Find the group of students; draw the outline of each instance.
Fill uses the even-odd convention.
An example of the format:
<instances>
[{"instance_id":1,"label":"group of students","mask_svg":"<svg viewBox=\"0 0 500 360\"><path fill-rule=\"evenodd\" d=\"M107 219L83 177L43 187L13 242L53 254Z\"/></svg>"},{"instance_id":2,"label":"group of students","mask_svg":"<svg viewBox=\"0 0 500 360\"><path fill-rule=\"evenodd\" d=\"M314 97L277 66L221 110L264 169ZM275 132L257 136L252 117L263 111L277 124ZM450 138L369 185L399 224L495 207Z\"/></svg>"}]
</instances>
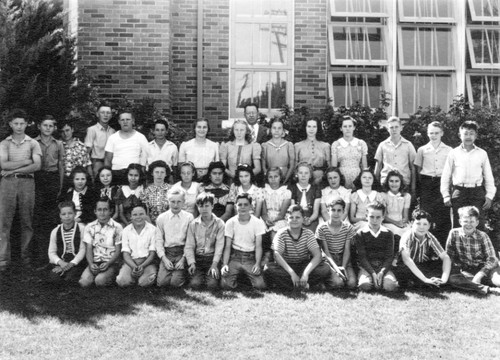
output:
<instances>
[{"instance_id":1,"label":"group of students","mask_svg":"<svg viewBox=\"0 0 500 360\"><path fill-rule=\"evenodd\" d=\"M487 154L473 144L479 128L474 122L465 122L460 129L461 145L453 150L441 142L442 126L438 122L428 126L429 144L415 151L412 144L401 136L401 121L393 116L387 123L390 137L377 148L375 172L366 168L367 147L364 141L353 136L356 121L346 116L341 125L343 137L330 145L317 139L322 127L317 118L304 121L306 140L293 145L284 139L284 123L275 118L270 127L271 140L258 142L264 130L256 122L258 106L251 104L245 108L245 120L234 121L228 142L219 145L207 139L208 121L200 118L194 122L195 137L178 148L166 138L169 124L159 120L155 125L153 142L128 143L129 138L137 138L132 113L124 112L119 115L120 130L110 145L106 135L114 133L104 126L110 118L111 108L102 105L98 111L98 129L89 128L85 142L86 151L72 158L66 150L69 136L64 131L72 124L62 126L64 144L54 140L52 148L43 145L45 124L50 121L54 132L56 120L45 117L39 126L41 133L40 145L24 133L26 119L14 114L9 122L14 133L0 144L1 195L34 179L43 177L49 187L59 183L58 207L61 224L52 229L47 251L51 265L47 278L51 281L78 280L81 286L108 285L115 281L120 286L141 285L209 287L236 288L240 273L244 273L255 288L275 287L294 288L323 287L395 290L404 285L423 283L436 286L448 283L459 288L484 293L498 293L500 270L496 254L488 235L482 231L483 213L490 205L496 191ZM0 271L10 262L10 240L4 230L8 226L0 214ZM61 149L58 177L41 165L57 158L55 150ZM409 220L412 197L417 195L417 177L420 184L420 206ZM19 148L29 142L30 158L21 160ZM21 259L28 259L26 240L21 239ZM449 204L453 209L455 230L446 214ZM11 205L1 197L0 211ZM432 218L436 218L435 237L431 232ZM54 176L48 185L44 171ZM138 159L123 168L125 159ZM72 138L72 144L83 144Z\"/></svg>"}]
</instances>

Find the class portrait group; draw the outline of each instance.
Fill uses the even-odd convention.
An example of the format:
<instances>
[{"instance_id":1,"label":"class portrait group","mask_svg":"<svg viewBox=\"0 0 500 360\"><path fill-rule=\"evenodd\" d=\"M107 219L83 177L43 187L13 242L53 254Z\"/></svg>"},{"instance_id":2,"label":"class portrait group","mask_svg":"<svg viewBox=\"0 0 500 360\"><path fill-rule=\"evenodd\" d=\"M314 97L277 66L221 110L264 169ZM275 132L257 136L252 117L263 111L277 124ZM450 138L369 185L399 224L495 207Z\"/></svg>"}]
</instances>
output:
<instances>
[{"instance_id":1,"label":"class portrait group","mask_svg":"<svg viewBox=\"0 0 500 360\"><path fill-rule=\"evenodd\" d=\"M485 228L484 213L490 208L496 192L491 166L486 152L475 145L479 126L473 121L465 121L459 128L460 146L452 148L442 142L443 126L438 122L431 122L426 129L430 142L416 150L410 141L401 136L402 124L398 117L387 119L388 138L379 144L374 157L376 164L373 170L367 167L368 148L364 140L355 137L356 120L347 115L340 121L342 136L331 144L321 141L323 126L318 117L305 118L303 124L304 140L294 144L286 140L283 121L275 117L268 126L260 125L258 104L248 104L244 110L245 119L234 120L227 142L219 144L207 138L209 123L204 117L193 121L194 137L178 146L168 139L169 123L162 120L155 122L151 141L135 129L134 114L128 110L117 112L119 131L108 125L114 113L110 103L102 103L96 110L97 123L87 129L84 142L73 136L75 124L46 115L37 122L40 135L33 139L26 134L27 114L21 109L12 109L7 118L12 133L0 143L0 278L29 267L36 270L47 283L61 285L72 283L82 286L147 286L234 289L243 281L257 289L333 290L343 288L364 291L395 291L409 287L453 288L485 294L500 294L500 268L497 254ZM11 227L19 227L19 256L11 256Z\"/></svg>"}]
</instances>

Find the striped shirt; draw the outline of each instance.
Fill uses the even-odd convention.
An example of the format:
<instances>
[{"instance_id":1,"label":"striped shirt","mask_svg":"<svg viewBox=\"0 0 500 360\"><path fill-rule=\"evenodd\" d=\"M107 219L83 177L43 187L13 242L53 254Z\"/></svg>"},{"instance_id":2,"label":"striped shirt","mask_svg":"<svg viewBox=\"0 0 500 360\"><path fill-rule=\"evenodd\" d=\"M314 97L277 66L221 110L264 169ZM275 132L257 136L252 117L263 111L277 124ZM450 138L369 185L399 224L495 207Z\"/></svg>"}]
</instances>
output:
<instances>
[{"instance_id":1,"label":"striped shirt","mask_svg":"<svg viewBox=\"0 0 500 360\"><path fill-rule=\"evenodd\" d=\"M67 230L62 226L62 234L63 240L65 244L65 254L74 254L73 247L73 240L76 228L76 223L72 228Z\"/></svg>"},{"instance_id":2,"label":"striped shirt","mask_svg":"<svg viewBox=\"0 0 500 360\"><path fill-rule=\"evenodd\" d=\"M300 239L294 240L291 235L288 228L280 229L274 238L272 246L273 250L278 252L288 264L297 264L309 260L314 249L320 249L312 231L308 229L302 228L299 238Z\"/></svg>"},{"instance_id":3,"label":"striped shirt","mask_svg":"<svg viewBox=\"0 0 500 360\"><path fill-rule=\"evenodd\" d=\"M445 252L444 250L438 241L432 234L428 232L424 237L424 239L419 239L415 234L412 229L404 234L401 238L400 243L400 252L404 250L408 251L410 258L417 264L423 263L435 259Z\"/></svg>"},{"instance_id":4,"label":"striped shirt","mask_svg":"<svg viewBox=\"0 0 500 360\"><path fill-rule=\"evenodd\" d=\"M328 250L331 254L336 254L342 257L345 247L346 241L352 242L356 234L354 227L350 224L343 222L340 229L338 233L334 234L331 231L328 225L328 223L324 223L316 229L316 238L320 241L326 241Z\"/></svg>"},{"instance_id":5,"label":"striped shirt","mask_svg":"<svg viewBox=\"0 0 500 360\"><path fill-rule=\"evenodd\" d=\"M472 234L466 235L461 227L451 230L448 236L446 246L446 250L452 261L452 263L462 267L480 268L480 271L488 275L492 270L498 266L498 261L491 241L487 234L481 231L476 229Z\"/></svg>"}]
</instances>

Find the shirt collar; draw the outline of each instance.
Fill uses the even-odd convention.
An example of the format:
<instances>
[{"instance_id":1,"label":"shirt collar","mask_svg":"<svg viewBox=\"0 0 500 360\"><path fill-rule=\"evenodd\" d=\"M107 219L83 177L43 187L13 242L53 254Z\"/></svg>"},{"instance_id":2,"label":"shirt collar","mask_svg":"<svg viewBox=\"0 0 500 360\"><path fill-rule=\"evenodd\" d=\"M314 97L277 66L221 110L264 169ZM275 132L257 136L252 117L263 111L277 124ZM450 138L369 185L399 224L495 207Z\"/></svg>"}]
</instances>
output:
<instances>
[{"instance_id":1,"label":"shirt collar","mask_svg":"<svg viewBox=\"0 0 500 360\"><path fill-rule=\"evenodd\" d=\"M296 185L298 189L302 192L304 190L306 190L307 193L310 189L311 187L311 184L307 184L309 185L305 188L302 188L299 184L298 182Z\"/></svg>"},{"instance_id":2,"label":"shirt collar","mask_svg":"<svg viewBox=\"0 0 500 360\"><path fill-rule=\"evenodd\" d=\"M208 225L207 227L211 227L218 219L218 218L213 212L212 214L212 219ZM204 225L200 214L198 217L193 220L196 223L202 225Z\"/></svg>"},{"instance_id":3,"label":"shirt collar","mask_svg":"<svg viewBox=\"0 0 500 360\"><path fill-rule=\"evenodd\" d=\"M390 196L388 197L399 197L403 196L401 194L401 192L396 193L398 194L394 194L390 191L389 191L386 193Z\"/></svg>"},{"instance_id":4,"label":"shirt collar","mask_svg":"<svg viewBox=\"0 0 500 360\"><path fill-rule=\"evenodd\" d=\"M467 151L463 145L464 144L460 144L459 147L462 151L467 152ZM474 144L473 145L473 149L470 151L473 151L479 148Z\"/></svg>"},{"instance_id":5,"label":"shirt collar","mask_svg":"<svg viewBox=\"0 0 500 360\"><path fill-rule=\"evenodd\" d=\"M5 139L8 140L9 140L17 144L21 144L25 142L25 141L29 141L34 139L25 134L24 139L19 142L17 142L17 141L13 139L12 135L10 135Z\"/></svg>"},{"instance_id":6,"label":"shirt collar","mask_svg":"<svg viewBox=\"0 0 500 360\"><path fill-rule=\"evenodd\" d=\"M338 140L340 145L345 148L349 146L349 145L354 146L354 147L358 145L359 141L360 140L354 137L350 142L348 142L343 138L341 138Z\"/></svg>"},{"instance_id":7,"label":"shirt collar","mask_svg":"<svg viewBox=\"0 0 500 360\"><path fill-rule=\"evenodd\" d=\"M360 189L361 190L357 190L358 195L362 201L362 202L366 202L367 197L370 201L371 202L375 201L375 199L377 194L378 193L374 190L373 189L369 195L367 195Z\"/></svg>"},{"instance_id":8,"label":"shirt collar","mask_svg":"<svg viewBox=\"0 0 500 360\"><path fill-rule=\"evenodd\" d=\"M366 233L370 233L376 238L383 232L388 232L389 230L383 226L381 225L377 233L374 233L371 229L367 223L361 230L361 232Z\"/></svg>"}]
</instances>

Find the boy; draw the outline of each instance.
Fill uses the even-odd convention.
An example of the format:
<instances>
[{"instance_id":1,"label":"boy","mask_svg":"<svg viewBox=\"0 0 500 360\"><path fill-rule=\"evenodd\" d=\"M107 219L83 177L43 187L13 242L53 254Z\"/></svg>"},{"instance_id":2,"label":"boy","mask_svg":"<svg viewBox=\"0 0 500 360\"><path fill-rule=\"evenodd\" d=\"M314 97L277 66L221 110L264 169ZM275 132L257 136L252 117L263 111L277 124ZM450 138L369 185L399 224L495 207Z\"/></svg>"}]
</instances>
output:
<instances>
[{"instance_id":1,"label":"boy","mask_svg":"<svg viewBox=\"0 0 500 360\"><path fill-rule=\"evenodd\" d=\"M48 241L51 230L56 224L56 200L61 193L64 179L64 148L62 142L54 138L53 135L57 128L55 117L46 114L38 125L40 134L36 139L39 143L42 153L42 158L41 169L35 172L35 230L36 255L40 264L46 264L47 260Z\"/></svg>"},{"instance_id":2,"label":"boy","mask_svg":"<svg viewBox=\"0 0 500 360\"><path fill-rule=\"evenodd\" d=\"M434 234L443 247L445 244L446 238L451 227L450 210L445 205L440 191L440 187L442 171L451 147L445 144L441 140L443 133L443 126L439 121L434 121L428 125L427 132L430 142L419 148L414 163L419 179L420 208L430 213L434 220L435 226Z\"/></svg>"},{"instance_id":3,"label":"boy","mask_svg":"<svg viewBox=\"0 0 500 360\"><path fill-rule=\"evenodd\" d=\"M104 149L108 139L116 131L108 125L112 117L112 112L111 105L104 102L100 104L96 113L98 120L96 124L88 128L84 142L91 159L92 165L91 179L95 179L99 170L104 166L105 153Z\"/></svg>"},{"instance_id":4,"label":"boy","mask_svg":"<svg viewBox=\"0 0 500 360\"><path fill-rule=\"evenodd\" d=\"M416 153L412 143L402 137L401 132L402 128L400 118L393 116L387 120L387 126L389 131L390 137L379 144L375 156L376 163L375 170L375 176L379 179L381 184L384 183L388 172L393 169L397 169L403 176L404 184L410 187L413 195L415 194L416 181L414 163Z\"/></svg>"},{"instance_id":5,"label":"boy","mask_svg":"<svg viewBox=\"0 0 500 360\"><path fill-rule=\"evenodd\" d=\"M170 209L159 215L156 221L156 225L159 230L156 240L156 252L160 260L161 260L157 279L157 285L161 287L163 286L170 287L181 287L186 281L184 247L186 242L187 230L189 224L193 219L193 215L186 211L182 210L185 200L185 193L183 189L176 189L170 189L167 194L168 202L169 200Z\"/></svg>"},{"instance_id":6,"label":"boy","mask_svg":"<svg viewBox=\"0 0 500 360\"><path fill-rule=\"evenodd\" d=\"M484 211L490 208L496 192L491 166L489 160L488 155L484 150L477 147L474 143L477 138L478 124L474 121L466 121L459 127L459 134L461 141L461 145L451 150L444 165L441 181L441 192L443 199L445 205L453 208L453 226L457 228L458 220L458 209L465 206L475 206L479 211L480 228L484 229Z\"/></svg>"},{"instance_id":7,"label":"boy","mask_svg":"<svg viewBox=\"0 0 500 360\"><path fill-rule=\"evenodd\" d=\"M167 121L159 119L155 122L154 129L154 140L148 143L149 152L147 162L148 165L152 163L157 160L163 160L170 168L172 174L177 174L178 152L177 146L166 138L168 131L168 125ZM172 182L174 178L170 178L170 182Z\"/></svg>"},{"instance_id":8,"label":"boy","mask_svg":"<svg viewBox=\"0 0 500 360\"><path fill-rule=\"evenodd\" d=\"M400 263L395 270L400 285L404 286L412 282L422 282L429 285L438 287L441 285L446 284L449 278L451 269L451 260L438 241L429 231L432 223L428 212L421 210L415 210L412 215L413 220L412 229L404 234L400 241L400 253L403 263ZM436 261L439 257L441 261Z\"/></svg>"},{"instance_id":9,"label":"boy","mask_svg":"<svg viewBox=\"0 0 500 360\"><path fill-rule=\"evenodd\" d=\"M82 240L85 226L81 223L75 223L75 217L76 213L75 204L71 201L64 201L58 204L61 223L51 231L48 252L49 262L53 265L51 270L48 275L48 282L55 283L61 283L65 281L76 283L85 268L85 261L86 247Z\"/></svg>"},{"instance_id":10,"label":"boy","mask_svg":"<svg viewBox=\"0 0 500 360\"><path fill-rule=\"evenodd\" d=\"M479 210L473 206L466 206L458 210L461 228L452 229L449 234L446 246L446 250L453 264L453 268L449 280L450 285L463 290L475 291L482 294L494 293L495 294L500 294L500 270L499 263L490 239L487 234L477 229L479 222ZM495 287L484 285L481 284L486 277Z\"/></svg>"},{"instance_id":11,"label":"boy","mask_svg":"<svg viewBox=\"0 0 500 360\"><path fill-rule=\"evenodd\" d=\"M188 266L188 271L191 276L189 286L193 288L200 288L205 282L209 289L217 289L219 285L220 274L219 271L219 264L224 248L224 235L225 225L223 221L213 214L215 195L208 193L201 193L196 200L196 204L200 215L189 224L184 252Z\"/></svg>"},{"instance_id":12,"label":"boy","mask_svg":"<svg viewBox=\"0 0 500 360\"><path fill-rule=\"evenodd\" d=\"M145 206L142 203L134 207L131 212L131 223L123 229L122 236L122 251L124 263L115 282L121 287L125 287L137 284L142 287L147 287L153 285L156 279L157 273L157 267L153 262L156 256L155 245L155 240L158 235L159 230L153 225L146 221L147 215Z\"/></svg>"},{"instance_id":13,"label":"boy","mask_svg":"<svg viewBox=\"0 0 500 360\"><path fill-rule=\"evenodd\" d=\"M13 133L0 143L0 165L2 178L0 182L0 275L6 272L11 260L10 241L10 231L17 206L19 210L21 237L21 260L27 266L30 261L28 249L33 235L33 229L32 225L35 197L35 191L34 172L40 169L42 153L39 143L25 134L27 123L27 116L25 110L15 109L9 114L7 120Z\"/></svg>"},{"instance_id":14,"label":"boy","mask_svg":"<svg viewBox=\"0 0 500 360\"><path fill-rule=\"evenodd\" d=\"M253 287L260 290L265 289L266 286L261 272L262 244L262 236L266 231L266 227L263 221L250 214L252 199L248 194L244 193L236 197L236 203L238 214L227 221L225 231L226 243L223 258L223 266L221 270L222 275L221 286L224 289L235 289L237 286L237 277L242 271L249 279Z\"/></svg>"},{"instance_id":15,"label":"boy","mask_svg":"<svg viewBox=\"0 0 500 360\"><path fill-rule=\"evenodd\" d=\"M374 287L378 289L382 288L387 291L395 291L398 287L398 283L394 274L391 269L394 251L394 238L392 233L387 229L381 225L384 219L386 209L384 204L377 202L367 205L367 212L368 224L357 232L355 238L355 245L357 250L359 266L358 281L358 286L361 291L370 291Z\"/></svg>"},{"instance_id":16,"label":"boy","mask_svg":"<svg viewBox=\"0 0 500 360\"><path fill-rule=\"evenodd\" d=\"M81 277L78 283L83 287L90 287L94 282L96 286L107 286L112 284L117 271L117 263L120 257L121 251L121 235L123 230L122 226L111 218L111 207L109 198L100 198L95 205L95 212L97 219L86 226L84 233L84 241L86 245L86 256L88 264Z\"/></svg>"}]
</instances>

